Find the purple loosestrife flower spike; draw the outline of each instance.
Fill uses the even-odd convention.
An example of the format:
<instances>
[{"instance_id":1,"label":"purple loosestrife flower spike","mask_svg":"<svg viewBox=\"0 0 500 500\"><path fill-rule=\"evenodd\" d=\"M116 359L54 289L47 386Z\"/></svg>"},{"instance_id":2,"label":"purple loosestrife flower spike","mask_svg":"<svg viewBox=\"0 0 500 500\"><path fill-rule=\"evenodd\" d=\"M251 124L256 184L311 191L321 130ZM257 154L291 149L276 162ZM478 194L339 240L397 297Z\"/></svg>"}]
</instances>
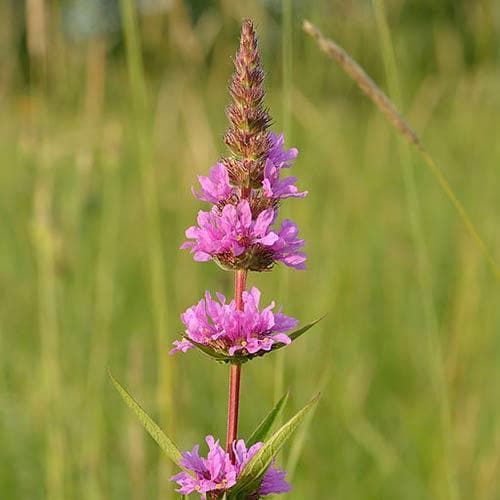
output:
<instances>
[{"instance_id":1,"label":"purple loosestrife flower spike","mask_svg":"<svg viewBox=\"0 0 500 500\"><path fill-rule=\"evenodd\" d=\"M180 317L186 328L185 332L186 338L175 342L171 354L180 351L185 352L194 346L189 340L212 348L221 354L228 356L248 356L259 355L269 351L274 344L290 344L291 340L286 333L297 326L297 320L284 314L280 311L274 313L275 302L261 310L260 305L261 292L254 287L243 293L243 310L238 310L234 300L228 303L223 294L217 293L217 300L213 300L211 294L207 291L204 298L195 305L187 309Z\"/></svg>"},{"instance_id":2,"label":"purple loosestrife flower spike","mask_svg":"<svg viewBox=\"0 0 500 500\"><path fill-rule=\"evenodd\" d=\"M296 269L305 269L306 256L302 251L304 241L298 237L298 228L291 220L284 220L279 228L274 226L281 200L289 198L302 198L308 195L306 191L301 192L295 184L297 180L295 176L282 177L283 170L290 168L298 153L296 148L285 149L283 134L277 135L268 131L270 118L263 106L264 92L263 82L264 76L257 47L257 41L252 22L248 19L243 23L239 50L234 61L235 72L230 83L230 91L233 101L227 109L230 126L224 138L234 156L225 158L211 168L208 176L199 176L200 189L191 189L197 198L213 205L210 211L199 211L197 225L186 229L187 240L180 248L190 250L196 261L203 262L213 260L224 269L238 271L269 271L277 261Z\"/></svg>"},{"instance_id":3,"label":"purple loosestrife flower spike","mask_svg":"<svg viewBox=\"0 0 500 500\"><path fill-rule=\"evenodd\" d=\"M301 251L305 241L299 238L297 225L288 218L277 224L280 201L290 198L304 198L308 192L297 189L295 176L282 177L283 172L292 166L299 152L295 148L285 149L283 134L277 135L269 131L271 119L263 104L265 93L263 84L264 76L257 47L257 40L252 22L245 19L241 32L240 46L234 61L235 71L229 86L232 101L227 108L229 127L223 139L232 154L214 165L207 176L198 176L200 188L191 188L195 197L212 205L208 211L199 211L196 224L186 230L187 241L180 247L191 251L196 261L203 262L212 260L224 269L234 271L234 299L229 301L219 292L214 299L208 290L199 302L186 310L180 317L185 328L182 340L176 340L170 354L196 348L212 359L230 365L226 443L225 450L211 435L205 438L209 450L206 458L199 456L199 445L181 454L173 443L157 426L112 376L112 381L127 405L133 409L145 427L167 455L183 471L170 478L179 485L176 491L184 495L198 493L203 500L212 500L230 497L257 500L261 497L290 491L285 472L274 467L273 458L280 447L318 400L316 396L265 444L258 442L248 448L243 440L238 440L238 427L242 365L249 360L285 346L302 335L319 320L295 329L299 321L275 309L274 301L266 307L260 306L261 292L254 287L247 291L248 271L269 271L277 261L296 269L305 269L306 255ZM282 397L262 426L254 434L262 437L283 407L286 397Z\"/></svg>"},{"instance_id":4,"label":"purple loosestrife flower spike","mask_svg":"<svg viewBox=\"0 0 500 500\"><path fill-rule=\"evenodd\" d=\"M221 494L236 484L238 478L244 467L255 454L262 447L262 443L256 443L248 449L244 441L240 439L233 444L234 464L231 460L229 455L212 436L206 436L206 442L209 447L209 452L207 458L201 458L199 454L199 445L195 446L191 452L184 452L181 464L188 472L184 471L170 478L180 486L176 491L182 494L188 495L195 492L199 493L201 499L206 500L208 493L214 493ZM286 473L276 468L271 465L264 475L259 488L248 497L257 499L263 496L288 492L291 488L285 479Z\"/></svg>"}]
</instances>

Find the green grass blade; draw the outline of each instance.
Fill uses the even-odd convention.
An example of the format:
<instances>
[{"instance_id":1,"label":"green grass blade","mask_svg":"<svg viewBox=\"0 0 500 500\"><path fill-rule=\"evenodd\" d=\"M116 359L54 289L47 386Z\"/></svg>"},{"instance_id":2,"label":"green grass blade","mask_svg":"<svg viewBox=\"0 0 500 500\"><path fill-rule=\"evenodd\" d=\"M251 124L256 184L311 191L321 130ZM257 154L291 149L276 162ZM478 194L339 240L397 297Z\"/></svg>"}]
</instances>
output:
<instances>
[{"instance_id":1,"label":"green grass blade","mask_svg":"<svg viewBox=\"0 0 500 500\"><path fill-rule=\"evenodd\" d=\"M262 447L246 465L240 475L237 483L233 488L231 492L231 497L236 498L243 492L251 492L258 488L260 480L270 465L273 459L300 424L301 424L308 413L315 407L319 400L320 394L318 394L308 403L294 416L277 431L272 436Z\"/></svg>"},{"instance_id":2,"label":"green grass blade","mask_svg":"<svg viewBox=\"0 0 500 500\"><path fill-rule=\"evenodd\" d=\"M407 202L414 244L417 254L417 259L420 293L426 321L426 336L428 343L428 354L430 358L431 376L435 383L437 403L439 408L437 425L441 427L440 435L442 439L441 445L443 454L443 474L450 499L456 500L459 496L458 491L455 457L451 437L452 430L448 390L445 378L443 355L439 340L439 329L429 266L428 251L425 239L421 217L420 201L417 190L414 169L408 150L401 143L400 150L400 155L407 195ZM372 0L372 4L380 40L381 50L386 70L389 91L398 106L402 104L401 89L395 52L391 34L388 23L384 0Z\"/></svg>"},{"instance_id":3,"label":"green grass blade","mask_svg":"<svg viewBox=\"0 0 500 500\"><path fill-rule=\"evenodd\" d=\"M169 343L168 324L169 313L168 284L170 274L164 263L166 262L163 247L158 187L159 183L154 165L153 154L152 108L147 86L142 53L140 23L137 10L138 6L136 0L120 0L121 20L130 88L130 101L133 114L128 118L132 121L135 134L135 149L137 165L140 172L144 214L144 234L149 264L148 274L151 298L151 317L156 334L157 352L157 377L156 397L159 413L159 422L163 425L168 415L171 427L175 425L175 416L173 398L174 359L165 357L162 352L165 345ZM173 497L165 489L164 476L172 472L166 467L158 473L158 499L165 500Z\"/></svg>"},{"instance_id":4,"label":"green grass blade","mask_svg":"<svg viewBox=\"0 0 500 500\"><path fill-rule=\"evenodd\" d=\"M280 399L277 403L259 425L252 434L247 441L247 448L258 442L264 442L269 435L274 424L279 417L285 406L288 400L289 396L289 392L286 392Z\"/></svg>"},{"instance_id":5,"label":"green grass blade","mask_svg":"<svg viewBox=\"0 0 500 500\"><path fill-rule=\"evenodd\" d=\"M160 428L147 414L142 408L134 399L120 384L109 371L109 375L113 384L125 403L129 406L139 419L146 430L157 443L167 456L177 465L182 468L180 464L182 456L180 452L176 446Z\"/></svg>"}]
</instances>

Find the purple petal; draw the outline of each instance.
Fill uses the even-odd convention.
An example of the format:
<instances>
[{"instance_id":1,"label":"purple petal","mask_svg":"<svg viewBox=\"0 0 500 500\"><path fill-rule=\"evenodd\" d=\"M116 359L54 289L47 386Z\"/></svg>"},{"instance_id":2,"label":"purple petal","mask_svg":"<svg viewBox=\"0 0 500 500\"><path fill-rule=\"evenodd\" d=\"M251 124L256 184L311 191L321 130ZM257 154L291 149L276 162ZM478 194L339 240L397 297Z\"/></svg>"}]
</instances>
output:
<instances>
[{"instance_id":1,"label":"purple petal","mask_svg":"<svg viewBox=\"0 0 500 500\"><path fill-rule=\"evenodd\" d=\"M194 445L192 452L183 452L182 454L181 465L186 468L191 470L196 473L202 475L206 472L206 468L203 461L199 455L199 445Z\"/></svg>"},{"instance_id":2,"label":"purple petal","mask_svg":"<svg viewBox=\"0 0 500 500\"><path fill-rule=\"evenodd\" d=\"M261 308L261 293L258 288L253 287L243 293L243 310L238 310L233 299L228 304L223 294L216 293L216 300L212 298L212 294L207 290L202 300L184 311L181 316L187 338L175 341L172 353L180 351L184 352L193 347L189 339L208 346L216 340L219 349L228 355L233 356L243 350L250 354L255 354L261 351L269 351L274 343L279 342L287 344L291 342L286 333L299 324L296 319L285 315L281 311L273 313L276 304L272 301L267 307ZM280 258L292 258L288 255Z\"/></svg>"},{"instance_id":3,"label":"purple petal","mask_svg":"<svg viewBox=\"0 0 500 500\"><path fill-rule=\"evenodd\" d=\"M255 287L252 287L249 291L245 293L247 300L247 304L253 309L258 310L259 305L260 303L261 293L259 289Z\"/></svg>"},{"instance_id":4,"label":"purple petal","mask_svg":"<svg viewBox=\"0 0 500 500\"><path fill-rule=\"evenodd\" d=\"M205 262L211 260L212 258L210 254L202 251L196 251L194 254L194 260L198 262Z\"/></svg>"},{"instance_id":5,"label":"purple petal","mask_svg":"<svg viewBox=\"0 0 500 500\"><path fill-rule=\"evenodd\" d=\"M183 495L188 495L196 490L198 486L199 482L189 474L186 472L182 472L176 475L175 475L170 478L171 481L177 482L180 488L176 489L177 492Z\"/></svg>"},{"instance_id":6,"label":"purple petal","mask_svg":"<svg viewBox=\"0 0 500 500\"><path fill-rule=\"evenodd\" d=\"M297 319L287 316L280 312L274 314L275 324L273 331L276 332L284 332L296 327L300 323Z\"/></svg>"},{"instance_id":7,"label":"purple petal","mask_svg":"<svg viewBox=\"0 0 500 500\"><path fill-rule=\"evenodd\" d=\"M275 244L279 239L279 237L276 233L272 232L270 232L265 236L256 241L265 246L271 246Z\"/></svg>"},{"instance_id":8,"label":"purple petal","mask_svg":"<svg viewBox=\"0 0 500 500\"><path fill-rule=\"evenodd\" d=\"M273 341L276 342L282 343L288 345L292 342L290 338L286 334L282 333L276 333L278 334L273 334L272 337Z\"/></svg>"},{"instance_id":9,"label":"purple petal","mask_svg":"<svg viewBox=\"0 0 500 500\"><path fill-rule=\"evenodd\" d=\"M201 200L216 204L224 201L233 195L233 189L229 183L229 177L226 169L224 165L218 162L210 171L208 176L197 176L202 189L201 192L197 192L193 187L192 190L194 196Z\"/></svg>"},{"instance_id":10,"label":"purple petal","mask_svg":"<svg viewBox=\"0 0 500 500\"><path fill-rule=\"evenodd\" d=\"M170 350L169 353L171 355L175 354L177 352L186 352L190 349L194 347L193 346L189 341L184 339L184 340L177 341L179 340L172 342L175 347Z\"/></svg>"},{"instance_id":11,"label":"purple petal","mask_svg":"<svg viewBox=\"0 0 500 500\"><path fill-rule=\"evenodd\" d=\"M275 217L275 209L269 208L260 213L258 216L253 229L255 235L259 237L263 237L265 236L270 224L272 223Z\"/></svg>"},{"instance_id":12,"label":"purple petal","mask_svg":"<svg viewBox=\"0 0 500 500\"><path fill-rule=\"evenodd\" d=\"M266 496L272 494L277 494L290 492L291 488L290 484L286 482L285 478L287 473L271 466L265 474L259 490L259 495Z\"/></svg>"},{"instance_id":13,"label":"purple petal","mask_svg":"<svg viewBox=\"0 0 500 500\"><path fill-rule=\"evenodd\" d=\"M252 221L252 215L251 211L250 206L247 200L242 200L238 205L238 210L240 213L240 219L241 223L244 228L250 228Z\"/></svg>"}]
</instances>

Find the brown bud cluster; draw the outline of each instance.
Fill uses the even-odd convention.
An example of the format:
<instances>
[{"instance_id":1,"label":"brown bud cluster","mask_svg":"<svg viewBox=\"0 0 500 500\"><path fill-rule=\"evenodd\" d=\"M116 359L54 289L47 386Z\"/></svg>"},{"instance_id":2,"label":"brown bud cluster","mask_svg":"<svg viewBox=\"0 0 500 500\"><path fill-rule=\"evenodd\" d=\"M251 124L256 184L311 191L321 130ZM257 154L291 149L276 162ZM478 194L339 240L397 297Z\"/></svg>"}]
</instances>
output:
<instances>
[{"instance_id":1,"label":"brown bud cluster","mask_svg":"<svg viewBox=\"0 0 500 500\"><path fill-rule=\"evenodd\" d=\"M255 190L248 194L247 200L249 204L253 219L255 220L261 212L269 208L279 209L280 201L276 199L268 198L261 192ZM214 205L214 208L221 214L225 206L229 204L236 206L240 201L240 196L233 194L232 196Z\"/></svg>"},{"instance_id":2,"label":"brown bud cluster","mask_svg":"<svg viewBox=\"0 0 500 500\"><path fill-rule=\"evenodd\" d=\"M229 271L244 269L257 272L270 271L274 265L274 257L272 251L268 248L259 244L252 247L242 255L236 257L230 252L222 254L218 254L214 256L214 261L223 269Z\"/></svg>"},{"instance_id":3,"label":"brown bud cluster","mask_svg":"<svg viewBox=\"0 0 500 500\"><path fill-rule=\"evenodd\" d=\"M263 105L265 93L263 82L265 76L261 65L256 35L252 21L247 19L243 23L240 41L240 46L234 61L235 71L229 85L230 94L233 101L227 108L227 114L230 125L224 137L224 141L233 155L222 160L228 171L232 183L237 186L259 188L262 182L264 168L270 145L268 130L272 120Z\"/></svg>"}]
</instances>

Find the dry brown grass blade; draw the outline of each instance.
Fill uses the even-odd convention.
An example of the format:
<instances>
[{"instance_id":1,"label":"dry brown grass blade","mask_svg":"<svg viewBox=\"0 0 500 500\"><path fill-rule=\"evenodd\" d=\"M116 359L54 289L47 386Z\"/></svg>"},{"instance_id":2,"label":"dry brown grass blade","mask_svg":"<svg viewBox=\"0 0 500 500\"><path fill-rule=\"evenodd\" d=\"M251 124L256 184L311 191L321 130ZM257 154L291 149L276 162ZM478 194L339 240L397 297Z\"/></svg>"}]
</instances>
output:
<instances>
[{"instance_id":1,"label":"dry brown grass blade","mask_svg":"<svg viewBox=\"0 0 500 500\"><path fill-rule=\"evenodd\" d=\"M341 67L358 85L363 91L377 106L386 116L393 125L402 133L409 143L415 145L420 149L422 149L421 143L417 135L405 120L390 100L375 83L355 60L351 58L345 50L332 40L325 38L318 28L306 20L303 25L304 31L314 38L320 47L326 54L337 62Z\"/></svg>"},{"instance_id":2,"label":"dry brown grass blade","mask_svg":"<svg viewBox=\"0 0 500 500\"><path fill-rule=\"evenodd\" d=\"M467 230L478 246L490 265L496 277L500 281L500 268L466 211L433 158L425 149L419 137L392 102L363 69L342 47L332 40L325 37L317 27L305 19L302 26L306 33L316 40L320 48L324 52L340 66L348 76L352 78L366 95L374 102L377 107L388 119L391 123L405 138L411 145L415 146L450 201L457 211Z\"/></svg>"}]
</instances>

